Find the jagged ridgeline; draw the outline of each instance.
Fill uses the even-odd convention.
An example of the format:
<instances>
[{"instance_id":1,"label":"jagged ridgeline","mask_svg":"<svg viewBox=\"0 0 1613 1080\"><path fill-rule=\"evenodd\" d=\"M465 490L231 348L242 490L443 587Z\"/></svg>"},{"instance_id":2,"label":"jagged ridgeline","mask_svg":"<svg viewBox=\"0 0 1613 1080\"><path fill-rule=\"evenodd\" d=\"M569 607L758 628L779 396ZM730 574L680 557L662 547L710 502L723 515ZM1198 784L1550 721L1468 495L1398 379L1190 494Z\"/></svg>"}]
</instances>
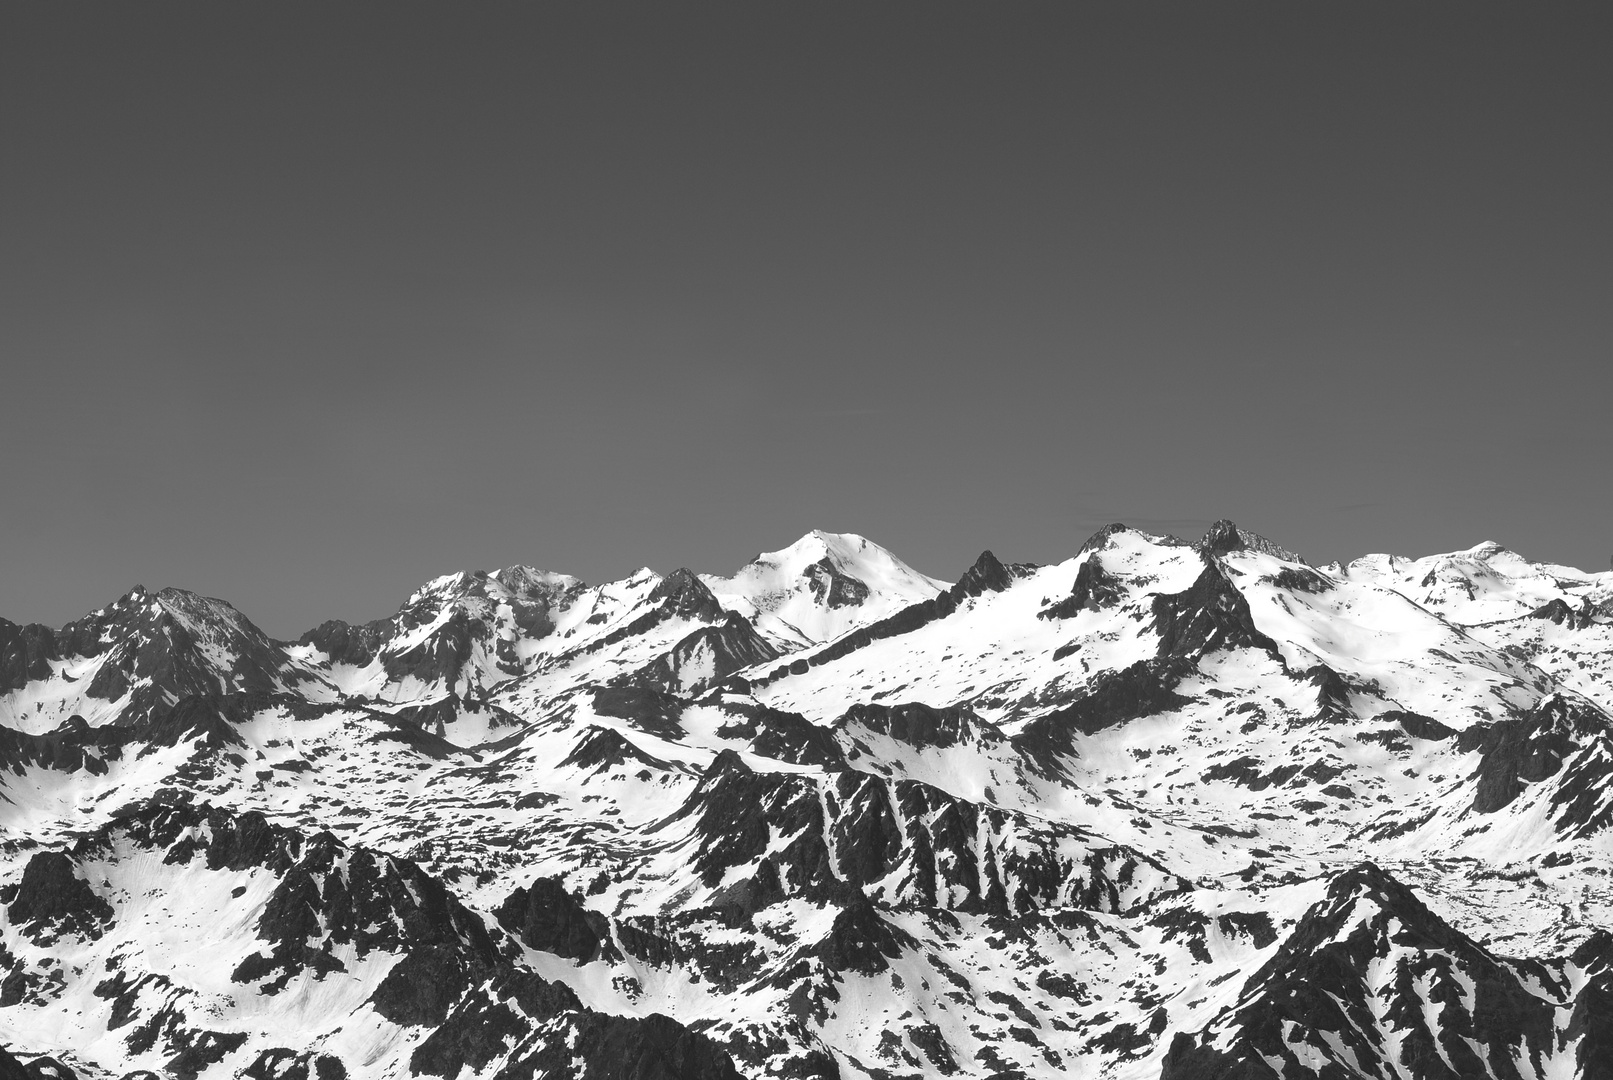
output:
<instances>
[{"instance_id":1,"label":"jagged ridgeline","mask_svg":"<svg viewBox=\"0 0 1613 1080\"><path fill-rule=\"evenodd\" d=\"M1194 543L1110 525L1055 565L1005 563L986 551L952 583L928 578L861 536L815 532L726 576L644 571L601 586L521 566L430 581L385 620L323 623L294 641L274 641L225 601L141 588L62 628L0 622L0 1080L494 1078L901 1080L916 1078L1527 1080L1613 1076L1613 575L1531 562L1495 544L1419 559L1382 555L1324 567L1225 521Z\"/></svg>"}]
</instances>

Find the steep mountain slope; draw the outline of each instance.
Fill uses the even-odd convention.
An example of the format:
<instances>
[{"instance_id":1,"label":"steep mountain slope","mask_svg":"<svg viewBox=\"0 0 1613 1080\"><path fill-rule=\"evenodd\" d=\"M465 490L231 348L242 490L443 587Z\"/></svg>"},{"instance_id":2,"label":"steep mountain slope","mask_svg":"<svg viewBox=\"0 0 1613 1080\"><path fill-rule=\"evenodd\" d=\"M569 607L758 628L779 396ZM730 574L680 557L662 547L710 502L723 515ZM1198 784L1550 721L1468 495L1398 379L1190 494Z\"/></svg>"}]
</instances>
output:
<instances>
[{"instance_id":1,"label":"steep mountain slope","mask_svg":"<svg viewBox=\"0 0 1613 1080\"><path fill-rule=\"evenodd\" d=\"M727 576L644 571L600 587L522 567L439 577L383 621L323 624L294 643L272 642L223 601L141 589L63 629L0 623L0 1074L51 1080L151 1071L183 1078L551 1077L1234 1077L1529 1078L1608 1076L1613 912L1613 576L1531 563L1493 544L1417 561L1381 556L1316 568L1280 546L1223 521L1195 544L1112 525L1056 566L1005 564L987 551L950 586L922 576L862 537L816 532Z\"/></svg>"}]
</instances>

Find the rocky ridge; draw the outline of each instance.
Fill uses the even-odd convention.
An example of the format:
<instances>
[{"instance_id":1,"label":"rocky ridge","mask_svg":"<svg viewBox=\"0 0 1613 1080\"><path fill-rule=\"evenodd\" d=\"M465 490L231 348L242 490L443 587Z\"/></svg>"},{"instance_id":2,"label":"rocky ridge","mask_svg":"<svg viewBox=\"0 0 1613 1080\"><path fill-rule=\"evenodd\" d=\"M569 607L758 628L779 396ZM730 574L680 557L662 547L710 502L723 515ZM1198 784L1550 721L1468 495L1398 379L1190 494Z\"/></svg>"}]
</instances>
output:
<instances>
[{"instance_id":1,"label":"rocky ridge","mask_svg":"<svg viewBox=\"0 0 1613 1080\"><path fill-rule=\"evenodd\" d=\"M987 551L951 585L922 576L862 537L816 532L727 576L642 572L600 587L523 567L437 578L385 620L323 624L294 642L273 642L230 605L177 590L135 591L64 628L0 624L0 1076L46 1080L134 1076L342 1080L347 1077L992 1077L1602 1077L1609 1073L1613 905L1613 576L1530 562L1494 544L1415 561L1382 555L1324 567L1225 521L1194 544L1111 525L1055 566L1004 563Z\"/></svg>"}]
</instances>

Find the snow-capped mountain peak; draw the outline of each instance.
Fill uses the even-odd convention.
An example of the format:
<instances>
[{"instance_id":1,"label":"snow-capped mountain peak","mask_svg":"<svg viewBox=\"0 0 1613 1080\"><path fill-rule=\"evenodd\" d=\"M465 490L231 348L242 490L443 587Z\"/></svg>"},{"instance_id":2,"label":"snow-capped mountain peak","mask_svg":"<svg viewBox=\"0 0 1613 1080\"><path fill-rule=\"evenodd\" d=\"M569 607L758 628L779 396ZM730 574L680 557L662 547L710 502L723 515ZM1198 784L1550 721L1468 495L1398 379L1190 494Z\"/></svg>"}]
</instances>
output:
<instances>
[{"instance_id":1,"label":"snow-capped mountain peak","mask_svg":"<svg viewBox=\"0 0 1613 1080\"><path fill-rule=\"evenodd\" d=\"M929 599L947 588L947 583L918 573L885 548L859 535L813 530L786 548L758 555L732 576L703 575L702 580L726 607L754 620L760 633L777 646L787 651L833 639L852 629L881 619L904 607Z\"/></svg>"}]
</instances>

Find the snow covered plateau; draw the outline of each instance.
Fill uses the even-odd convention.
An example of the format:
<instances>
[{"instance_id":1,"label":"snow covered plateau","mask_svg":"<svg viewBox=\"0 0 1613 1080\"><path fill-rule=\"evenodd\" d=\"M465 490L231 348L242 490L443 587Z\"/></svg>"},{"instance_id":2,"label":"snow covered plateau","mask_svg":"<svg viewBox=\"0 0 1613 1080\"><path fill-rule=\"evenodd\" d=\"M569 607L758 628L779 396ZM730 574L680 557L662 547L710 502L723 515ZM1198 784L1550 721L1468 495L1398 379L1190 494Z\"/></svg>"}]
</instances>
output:
<instances>
[{"instance_id":1,"label":"snow covered plateau","mask_svg":"<svg viewBox=\"0 0 1613 1080\"><path fill-rule=\"evenodd\" d=\"M524 567L453 574L424 584L393 616L360 626L328 621L293 642L271 640L230 604L175 589L134 591L64 627L0 624L0 1080L510 1078L894 1080L901 1078L1608 1080L1613 1066L1613 575L1533 563L1493 543L1419 560L1383 555L1322 567L1223 521L1196 543L1111 525L1057 565L1003 564L987 551L952 584L927 578L863 537L815 532L726 576L643 571L603 586Z\"/></svg>"}]
</instances>

